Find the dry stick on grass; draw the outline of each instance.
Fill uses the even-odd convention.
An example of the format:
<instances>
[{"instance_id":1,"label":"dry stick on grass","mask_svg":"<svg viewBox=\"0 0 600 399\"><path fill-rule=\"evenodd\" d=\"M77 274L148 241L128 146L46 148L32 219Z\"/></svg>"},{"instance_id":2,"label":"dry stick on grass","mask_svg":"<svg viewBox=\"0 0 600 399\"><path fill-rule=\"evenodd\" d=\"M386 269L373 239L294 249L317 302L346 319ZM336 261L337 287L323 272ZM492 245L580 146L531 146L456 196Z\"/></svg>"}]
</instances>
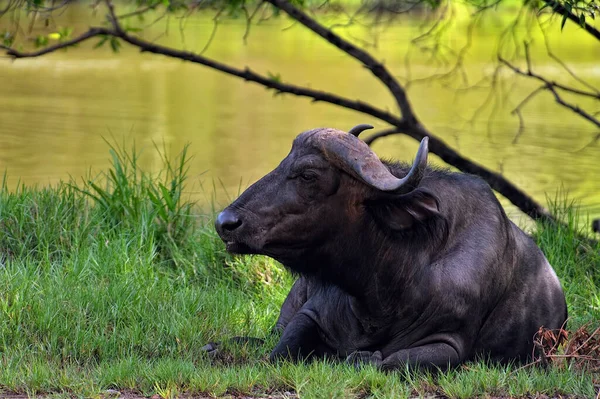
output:
<instances>
[{"instance_id":1,"label":"dry stick on grass","mask_svg":"<svg viewBox=\"0 0 600 399\"><path fill-rule=\"evenodd\" d=\"M495 190L505 197L525 213L535 219L556 222L551 214L531 197L500 174L492 171L464 157L424 127L418 120L407 97L404 89L382 63L378 61L367 52L346 41L285 0L266 0L271 4L287 13L292 18L323 38L337 48L361 62L380 81L386 86L396 101L401 114L399 117L359 100L352 100L330 93L287 83L255 73L248 68L240 69L208 58L204 56L159 45L129 34L120 25L111 2L106 0L113 29L95 27L77 38L34 52L27 53L11 49L6 54L14 58L35 57L50 53L62 48L66 48L99 35L111 35L137 47L143 52L149 52L200 64L232 76L257 83L267 88L275 90L277 94L287 93L310 98L314 101L326 102L369 115L388 123L400 134L404 134L420 141L424 136L429 136L429 146L432 153L437 155L446 163L464 172L480 176ZM377 137L366 140L373 142Z\"/></svg>"},{"instance_id":2,"label":"dry stick on grass","mask_svg":"<svg viewBox=\"0 0 600 399\"><path fill-rule=\"evenodd\" d=\"M540 364L547 367L551 361L560 360L567 362L573 362L576 367L590 371L600 371L600 327L596 328L592 333L588 333L587 328L589 324L585 324L575 331L569 333L563 328L556 330L550 330L543 327L539 329L534 338L534 346L539 354L537 359L516 369L510 373L512 375L520 370ZM564 354L557 353L561 344L564 349ZM589 347L589 343L593 344Z\"/></svg>"}]
</instances>

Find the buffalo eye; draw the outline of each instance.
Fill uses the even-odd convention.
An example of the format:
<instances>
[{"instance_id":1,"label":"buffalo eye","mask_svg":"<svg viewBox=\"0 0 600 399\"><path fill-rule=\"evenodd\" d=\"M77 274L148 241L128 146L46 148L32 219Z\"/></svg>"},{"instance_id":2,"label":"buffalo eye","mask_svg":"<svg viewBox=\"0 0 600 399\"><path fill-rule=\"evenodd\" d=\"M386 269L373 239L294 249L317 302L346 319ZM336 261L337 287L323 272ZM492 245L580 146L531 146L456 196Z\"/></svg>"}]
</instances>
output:
<instances>
[{"instance_id":1,"label":"buffalo eye","mask_svg":"<svg viewBox=\"0 0 600 399\"><path fill-rule=\"evenodd\" d=\"M302 180L307 182L311 182L317 179L317 175L315 172L311 171L305 171L301 173L300 172L299 176Z\"/></svg>"}]
</instances>

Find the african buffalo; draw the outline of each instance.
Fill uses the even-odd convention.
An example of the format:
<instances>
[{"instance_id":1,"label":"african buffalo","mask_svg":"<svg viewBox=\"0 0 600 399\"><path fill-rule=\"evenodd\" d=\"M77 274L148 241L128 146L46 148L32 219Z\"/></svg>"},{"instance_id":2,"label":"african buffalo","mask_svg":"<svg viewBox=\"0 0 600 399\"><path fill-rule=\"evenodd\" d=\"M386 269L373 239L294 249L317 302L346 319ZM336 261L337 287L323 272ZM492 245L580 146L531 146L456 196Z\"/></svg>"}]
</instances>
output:
<instances>
[{"instance_id":1,"label":"african buffalo","mask_svg":"<svg viewBox=\"0 0 600 399\"><path fill-rule=\"evenodd\" d=\"M534 334L541 327L560 329L567 317L565 298L556 274L540 250L526 234L510 221L488 185L478 177L427 167L428 137L422 140L413 165L381 161L357 135L369 125L359 125L348 133L330 128L319 128L302 133L295 139L290 153L275 169L250 187L216 217L216 228L228 251L240 254L262 254L276 259L299 276L283 305L276 327L283 334L270 359L286 358L292 360L316 357L344 358L353 364L370 363L386 369L408 366L445 369L475 358L504 362L525 360L532 355Z\"/></svg>"}]
</instances>

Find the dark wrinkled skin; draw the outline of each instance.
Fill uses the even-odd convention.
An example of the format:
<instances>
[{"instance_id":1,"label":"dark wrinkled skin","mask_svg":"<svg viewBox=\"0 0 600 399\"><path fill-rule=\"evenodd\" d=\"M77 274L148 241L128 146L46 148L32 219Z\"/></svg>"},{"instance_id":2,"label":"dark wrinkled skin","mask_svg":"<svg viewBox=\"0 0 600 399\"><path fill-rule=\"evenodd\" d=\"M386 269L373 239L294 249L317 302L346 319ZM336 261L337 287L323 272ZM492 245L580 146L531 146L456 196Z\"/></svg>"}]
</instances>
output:
<instances>
[{"instance_id":1,"label":"dark wrinkled skin","mask_svg":"<svg viewBox=\"0 0 600 399\"><path fill-rule=\"evenodd\" d=\"M280 341L271 354L271 360L282 358L293 360L327 356L345 359L353 364L372 363L386 370L408 366L445 369L475 358L484 358L502 362L526 360L532 353L534 335L540 326L555 329L562 327L567 315L564 296L556 275L535 243L509 220L487 184L475 176L427 169L419 187L407 194L396 195L376 190L338 168L300 135L295 141L290 153L277 168L250 187L219 215L216 226L229 251L234 253L261 254L274 258L299 275L282 307L276 327L282 333ZM406 176L409 166L403 164L385 163L396 177Z\"/></svg>"}]
</instances>

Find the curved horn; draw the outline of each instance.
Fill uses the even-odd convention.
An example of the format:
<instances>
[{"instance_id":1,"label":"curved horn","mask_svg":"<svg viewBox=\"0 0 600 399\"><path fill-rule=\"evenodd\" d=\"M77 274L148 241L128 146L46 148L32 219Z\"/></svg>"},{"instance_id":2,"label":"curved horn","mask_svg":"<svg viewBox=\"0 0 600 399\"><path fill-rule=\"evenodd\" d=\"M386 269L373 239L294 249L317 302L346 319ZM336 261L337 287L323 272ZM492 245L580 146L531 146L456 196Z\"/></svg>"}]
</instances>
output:
<instances>
[{"instance_id":1,"label":"curved horn","mask_svg":"<svg viewBox=\"0 0 600 399\"><path fill-rule=\"evenodd\" d=\"M356 126L355 126L348 131L348 133L356 137L358 137L360 133L361 133L365 130L373 129L374 128L372 125L366 124L360 124Z\"/></svg>"},{"instance_id":2,"label":"curved horn","mask_svg":"<svg viewBox=\"0 0 600 399\"><path fill-rule=\"evenodd\" d=\"M412 166L407 175L401 179L394 176L369 147L361 140L352 135L333 129L319 129L310 132L305 136L309 143L319 148L330 161L343 170L369 185L379 190L396 194L405 194L418 187L426 169L428 150L428 137L423 138Z\"/></svg>"}]
</instances>

